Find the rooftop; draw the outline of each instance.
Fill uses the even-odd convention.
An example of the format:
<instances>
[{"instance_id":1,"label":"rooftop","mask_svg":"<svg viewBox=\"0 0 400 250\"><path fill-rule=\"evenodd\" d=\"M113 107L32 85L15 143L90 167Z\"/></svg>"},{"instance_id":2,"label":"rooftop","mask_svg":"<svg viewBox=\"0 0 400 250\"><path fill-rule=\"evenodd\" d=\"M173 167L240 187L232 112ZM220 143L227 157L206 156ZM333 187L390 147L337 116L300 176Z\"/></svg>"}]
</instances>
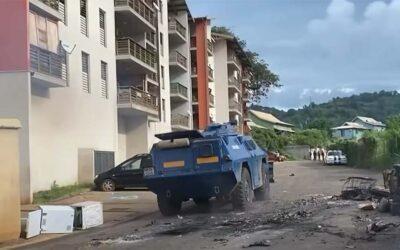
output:
<instances>
[{"instance_id":1,"label":"rooftop","mask_svg":"<svg viewBox=\"0 0 400 250\"><path fill-rule=\"evenodd\" d=\"M258 118L265 121L278 125L281 125L289 127L293 127L295 126L289 123L284 122L280 120L274 116L272 114L259 111L254 110L250 110L250 112Z\"/></svg>"},{"instance_id":2,"label":"rooftop","mask_svg":"<svg viewBox=\"0 0 400 250\"><path fill-rule=\"evenodd\" d=\"M374 119L369 117L358 116L356 117L351 121L354 122L357 120L360 120L365 123L375 126L378 126L385 127L387 126L383 123Z\"/></svg>"}]
</instances>

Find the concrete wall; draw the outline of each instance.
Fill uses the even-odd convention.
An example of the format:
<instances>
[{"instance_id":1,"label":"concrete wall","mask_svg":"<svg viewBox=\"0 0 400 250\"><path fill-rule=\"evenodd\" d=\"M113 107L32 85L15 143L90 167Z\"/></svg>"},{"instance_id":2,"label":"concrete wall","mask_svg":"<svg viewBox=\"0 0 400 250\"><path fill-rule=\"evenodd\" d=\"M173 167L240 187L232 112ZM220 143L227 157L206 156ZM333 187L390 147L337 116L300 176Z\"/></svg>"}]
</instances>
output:
<instances>
[{"instance_id":1,"label":"concrete wall","mask_svg":"<svg viewBox=\"0 0 400 250\"><path fill-rule=\"evenodd\" d=\"M15 119L0 119L0 175L3 177L0 183L0 219L1 223L0 230L0 243L7 240L18 239L20 235L20 194L19 185L20 181L19 174L19 147L18 130L20 127L20 122Z\"/></svg>"},{"instance_id":2,"label":"concrete wall","mask_svg":"<svg viewBox=\"0 0 400 250\"><path fill-rule=\"evenodd\" d=\"M295 145L293 146L286 146L284 150L286 154L290 155L291 156L296 160L302 160L309 159L310 146L306 145Z\"/></svg>"},{"instance_id":3,"label":"concrete wall","mask_svg":"<svg viewBox=\"0 0 400 250\"><path fill-rule=\"evenodd\" d=\"M114 26L114 6L112 1L93 0L88 2L88 27L89 33L88 37L80 33L79 5L68 1L66 6L67 20L67 26L59 22L60 41L76 48L68 56L68 88L41 88L37 86L32 86L30 137L31 149L31 182L32 192L50 188L51 184L55 182L60 185L75 184L78 180L78 152L80 148L94 148L107 151L116 151L117 145L117 106L116 79ZM82 90L81 55L82 51L90 55L90 93L86 93ZM101 80L100 69L101 61L108 63L108 90L109 94L107 99L101 96ZM99 22L99 7L106 12L106 47L100 45Z\"/></svg>"},{"instance_id":4,"label":"concrete wall","mask_svg":"<svg viewBox=\"0 0 400 250\"><path fill-rule=\"evenodd\" d=\"M216 40L214 47L214 55L215 77L214 75L215 81L215 106L216 122L219 123L229 122L229 104L228 81L228 76L227 57L228 53L227 48L227 44L225 40Z\"/></svg>"}]
</instances>

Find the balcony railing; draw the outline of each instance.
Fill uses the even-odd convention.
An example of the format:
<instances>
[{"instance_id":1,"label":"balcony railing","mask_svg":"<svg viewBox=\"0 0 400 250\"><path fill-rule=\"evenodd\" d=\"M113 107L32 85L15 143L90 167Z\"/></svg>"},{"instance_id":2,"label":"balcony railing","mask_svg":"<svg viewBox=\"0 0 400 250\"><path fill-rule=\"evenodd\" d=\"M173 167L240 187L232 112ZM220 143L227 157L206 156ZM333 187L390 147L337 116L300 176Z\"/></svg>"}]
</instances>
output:
<instances>
[{"instance_id":1,"label":"balcony railing","mask_svg":"<svg viewBox=\"0 0 400 250\"><path fill-rule=\"evenodd\" d=\"M118 103L123 104L135 104L139 105L158 111L158 98L155 96L145 92L132 86L119 86L118 89Z\"/></svg>"},{"instance_id":2,"label":"balcony railing","mask_svg":"<svg viewBox=\"0 0 400 250\"><path fill-rule=\"evenodd\" d=\"M170 63L176 63L180 65L186 69L187 67L187 60L185 56L184 56L180 53L177 51L175 51L170 53Z\"/></svg>"},{"instance_id":3,"label":"balcony railing","mask_svg":"<svg viewBox=\"0 0 400 250\"><path fill-rule=\"evenodd\" d=\"M215 103L215 96L213 94L209 94L210 99L210 103L213 107Z\"/></svg>"},{"instance_id":4,"label":"balcony railing","mask_svg":"<svg viewBox=\"0 0 400 250\"><path fill-rule=\"evenodd\" d=\"M65 66L65 61L63 56L41 48L31 44L30 47L30 66L31 70L37 72L52 76L61 79L66 80L66 75L64 71Z\"/></svg>"},{"instance_id":5,"label":"balcony railing","mask_svg":"<svg viewBox=\"0 0 400 250\"><path fill-rule=\"evenodd\" d=\"M59 11L59 0L38 0L40 1L47 5L53 9Z\"/></svg>"},{"instance_id":6,"label":"balcony railing","mask_svg":"<svg viewBox=\"0 0 400 250\"><path fill-rule=\"evenodd\" d=\"M208 50L212 55L213 51L213 45L211 41L209 40L207 40L208 44L207 43L208 47Z\"/></svg>"},{"instance_id":7,"label":"balcony railing","mask_svg":"<svg viewBox=\"0 0 400 250\"><path fill-rule=\"evenodd\" d=\"M187 98L188 96L188 88L179 83L175 82L173 83L171 83L171 94L178 94L183 96Z\"/></svg>"},{"instance_id":8,"label":"balcony railing","mask_svg":"<svg viewBox=\"0 0 400 250\"><path fill-rule=\"evenodd\" d=\"M130 55L136 58L153 68L156 68L157 62L157 58L155 54L149 50L146 49L140 45L130 38L121 38L116 40L116 54L119 55Z\"/></svg>"},{"instance_id":9,"label":"balcony railing","mask_svg":"<svg viewBox=\"0 0 400 250\"><path fill-rule=\"evenodd\" d=\"M228 61L232 61L236 63L237 65L241 65L238 57L232 52L228 54Z\"/></svg>"},{"instance_id":10,"label":"balcony railing","mask_svg":"<svg viewBox=\"0 0 400 250\"><path fill-rule=\"evenodd\" d=\"M208 75L209 79L214 79L214 71L209 65L208 67Z\"/></svg>"},{"instance_id":11,"label":"balcony railing","mask_svg":"<svg viewBox=\"0 0 400 250\"><path fill-rule=\"evenodd\" d=\"M196 41L196 37L191 37L190 42L190 47L192 48L196 48L197 42Z\"/></svg>"},{"instance_id":12,"label":"balcony railing","mask_svg":"<svg viewBox=\"0 0 400 250\"><path fill-rule=\"evenodd\" d=\"M232 109L236 110L241 111L241 103L237 102L239 101L233 100L229 100L229 108Z\"/></svg>"},{"instance_id":13,"label":"balcony railing","mask_svg":"<svg viewBox=\"0 0 400 250\"><path fill-rule=\"evenodd\" d=\"M180 23L176 18L174 18L169 21L169 31L175 31L177 32L185 38L186 38L186 30L185 26Z\"/></svg>"},{"instance_id":14,"label":"balcony railing","mask_svg":"<svg viewBox=\"0 0 400 250\"><path fill-rule=\"evenodd\" d=\"M175 125L180 126L189 127L189 123L190 119L189 115L176 114L172 114L171 117L171 121L172 125Z\"/></svg>"},{"instance_id":15,"label":"balcony railing","mask_svg":"<svg viewBox=\"0 0 400 250\"><path fill-rule=\"evenodd\" d=\"M241 87L241 83L240 79L236 79L235 77L230 77L228 81L229 86L234 86L238 88L240 91Z\"/></svg>"},{"instance_id":16,"label":"balcony railing","mask_svg":"<svg viewBox=\"0 0 400 250\"><path fill-rule=\"evenodd\" d=\"M146 40L150 42L151 44L156 45L156 37L155 33L150 32L146 32Z\"/></svg>"},{"instance_id":17,"label":"balcony railing","mask_svg":"<svg viewBox=\"0 0 400 250\"><path fill-rule=\"evenodd\" d=\"M140 0L114 0L115 7L122 6L128 6L134 10L137 13L151 24L151 25L156 26L156 16L154 11ZM153 5L148 4L151 6Z\"/></svg>"}]
</instances>

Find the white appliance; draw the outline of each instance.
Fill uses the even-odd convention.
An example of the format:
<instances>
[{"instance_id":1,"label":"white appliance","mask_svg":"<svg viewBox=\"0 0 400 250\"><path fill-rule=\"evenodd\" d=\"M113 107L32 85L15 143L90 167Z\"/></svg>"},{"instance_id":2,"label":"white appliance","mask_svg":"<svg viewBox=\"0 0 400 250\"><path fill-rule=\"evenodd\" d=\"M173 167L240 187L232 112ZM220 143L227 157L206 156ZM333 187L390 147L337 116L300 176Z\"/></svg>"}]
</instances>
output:
<instances>
[{"instance_id":1,"label":"white appliance","mask_svg":"<svg viewBox=\"0 0 400 250\"><path fill-rule=\"evenodd\" d=\"M71 233L73 230L74 213L74 209L69 206L53 205L44 205L40 207L42 212L41 225L41 233Z\"/></svg>"},{"instance_id":2,"label":"white appliance","mask_svg":"<svg viewBox=\"0 0 400 250\"><path fill-rule=\"evenodd\" d=\"M84 201L86 202L82 202L71 205L75 210L74 228L81 229L85 229L101 225L103 224L103 207L102 203L93 201Z\"/></svg>"},{"instance_id":3,"label":"white appliance","mask_svg":"<svg viewBox=\"0 0 400 250\"><path fill-rule=\"evenodd\" d=\"M36 211L22 212L21 217L21 231L23 235L24 236L22 237L29 238L39 235L41 232L41 219L42 211L40 210L34 210Z\"/></svg>"}]
</instances>

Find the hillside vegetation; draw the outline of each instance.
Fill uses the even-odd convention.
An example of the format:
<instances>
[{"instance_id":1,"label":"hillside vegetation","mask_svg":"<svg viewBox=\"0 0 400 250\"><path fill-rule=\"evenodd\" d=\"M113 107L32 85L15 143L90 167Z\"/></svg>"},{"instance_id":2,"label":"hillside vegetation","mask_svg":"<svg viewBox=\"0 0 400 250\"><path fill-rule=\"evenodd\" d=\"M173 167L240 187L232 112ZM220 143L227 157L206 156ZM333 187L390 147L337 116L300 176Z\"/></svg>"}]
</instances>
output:
<instances>
[{"instance_id":1,"label":"hillside vegetation","mask_svg":"<svg viewBox=\"0 0 400 250\"><path fill-rule=\"evenodd\" d=\"M349 121L356 116L367 116L383 122L389 117L395 115L400 114L400 94L395 91L380 91L382 92L366 93L341 98L337 97L326 103L318 104L312 103L298 110L290 109L287 111L278 110L278 109L253 105L252 108L258 110L271 113L283 121L291 123L300 129L313 128L325 130L331 127L338 126L347 121Z\"/></svg>"}]
</instances>

